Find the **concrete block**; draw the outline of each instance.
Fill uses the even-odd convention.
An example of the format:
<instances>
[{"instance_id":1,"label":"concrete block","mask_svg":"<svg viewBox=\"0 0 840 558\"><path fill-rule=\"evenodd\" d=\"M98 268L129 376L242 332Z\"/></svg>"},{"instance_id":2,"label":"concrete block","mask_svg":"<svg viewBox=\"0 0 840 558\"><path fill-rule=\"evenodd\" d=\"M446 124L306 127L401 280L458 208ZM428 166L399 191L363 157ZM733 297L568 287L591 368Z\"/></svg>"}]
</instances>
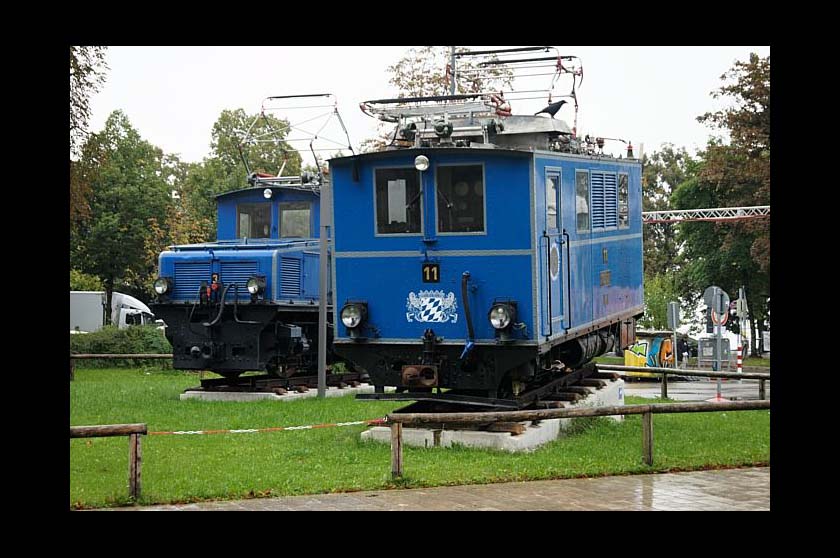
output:
<instances>
[{"instance_id":1,"label":"concrete block","mask_svg":"<svg viewBox=\"0 0 840 558\"><path fill-rule=\"evenodd\" d=\"M524 433L517 435L510 433L461 430L436 430L421 428L403 428L403 443L410 446L421 447L450 447L454 444L470 447L485 448L514 452L523 451L531 451L548 442L556 439L568 429L573 419L552 419L540 421L536 424L528 423ZM609 381L605 387L599 390L591 387L590 395L574 404L567 404L565 408L595 407L624 405L624 380ZM361 440L385 443L390 444L390 427L372 427L361 433ZM609 417L619 421L623 420L623 416Z\"/></svg>"}]
</instances>

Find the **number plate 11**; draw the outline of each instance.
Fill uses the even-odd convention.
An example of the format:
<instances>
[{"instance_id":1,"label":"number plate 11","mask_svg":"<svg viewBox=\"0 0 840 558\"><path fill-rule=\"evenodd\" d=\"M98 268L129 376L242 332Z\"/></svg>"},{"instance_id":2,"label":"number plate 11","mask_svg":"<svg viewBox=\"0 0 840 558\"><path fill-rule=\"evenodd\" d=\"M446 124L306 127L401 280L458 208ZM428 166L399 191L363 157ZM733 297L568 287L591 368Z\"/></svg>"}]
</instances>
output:
<instances>
[{"instance_id":1,"label":"number plate 11","mask_svg":"<svg viewBox=\"0 0 840 558\"><path fill-rule=\"evenodd\" d=\"M422 265L422 281L425 283L438 283L440 280L440 269L439 271L440 264L436 263L430 263L424 262Z\"/></svg>"}]
</instances>

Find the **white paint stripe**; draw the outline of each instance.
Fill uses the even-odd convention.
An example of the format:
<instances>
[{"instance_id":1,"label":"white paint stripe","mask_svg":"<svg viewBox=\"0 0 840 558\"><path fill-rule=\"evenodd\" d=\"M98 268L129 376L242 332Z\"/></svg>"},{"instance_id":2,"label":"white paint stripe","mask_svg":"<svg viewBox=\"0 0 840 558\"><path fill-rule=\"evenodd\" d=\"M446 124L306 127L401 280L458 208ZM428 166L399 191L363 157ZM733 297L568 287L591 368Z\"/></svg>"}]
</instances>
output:
<instances>
[{"instance_id":1,"label":"white paint stripe","mask_svg":"<svg viewBox=\"0 0 840 558\"><path fill-rule=\"evenodd\" d=\"M371 419L367 420L346 422L332 424L312 425L308 425L285 427L272 427L261 429L241 429L221 430L205 431L201 430L189 431L157 432L152 432L149 434L164 435L170 434L179 435L217 434L224 433L254 433L266 431L301 430L313 429L317 427L334 427L362 425L378 423L384 419Z\"/></svg>"},{"instance_id":2,"label":"white paint stripe","mask_svg":"<svg viewBox=\"0 0 840 558\"><path fill-rule=\"evenodd\" d=\"M630 234L615 236L600 237L583 240L576 240L569 243L571 247L575 247L619 241L637 239L642 239L642 233L637 233L635 234Z\"/></svg>"}]
</instances>

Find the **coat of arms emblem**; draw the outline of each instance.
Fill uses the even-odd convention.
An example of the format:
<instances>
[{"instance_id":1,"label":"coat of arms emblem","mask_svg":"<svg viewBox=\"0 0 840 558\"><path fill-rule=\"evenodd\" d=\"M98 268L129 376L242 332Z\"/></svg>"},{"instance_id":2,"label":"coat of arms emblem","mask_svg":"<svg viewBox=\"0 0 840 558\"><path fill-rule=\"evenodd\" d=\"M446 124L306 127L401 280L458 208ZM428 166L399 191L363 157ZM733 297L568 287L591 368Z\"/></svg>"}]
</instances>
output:
<instances>
[{"instance_id":1,"label":"coat of arms emblem","mask_svg":"<svg viewBox=\"0 0 840 558\"><path fill-rule=\"evenodd\" d=\"M432 322L443 323L447 322L456 323L458 318L457 305L453 291L446 294L441 290L431 290L425 291L421 290L418 294L410 292L407 298L406 311L407 322Z\"/></svg>"}]
</instances>

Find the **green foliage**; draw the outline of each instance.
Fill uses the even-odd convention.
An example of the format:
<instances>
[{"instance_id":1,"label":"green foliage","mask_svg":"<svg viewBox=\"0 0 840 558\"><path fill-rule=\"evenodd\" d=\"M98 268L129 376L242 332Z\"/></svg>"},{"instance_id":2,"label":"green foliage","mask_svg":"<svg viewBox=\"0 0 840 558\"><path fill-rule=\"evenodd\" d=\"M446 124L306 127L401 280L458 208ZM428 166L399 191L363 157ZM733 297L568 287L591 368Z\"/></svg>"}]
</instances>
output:
<instances>
[{"instance_id":1,"label":"green foliage","mask_svg":"<svg viewBox=\"0 0 840 558\"><path fill-rule=\"evenodd\" d=\"M108 65L104 62L106 47L98 46L70 46L69 51L70 81L70 109L69 113L70 133L69 205L70 221L74 223L89 216L90 210L89 201L91 186L89 179L79 168L78 162L73 160L80 156L81 147L87 135L87 126L90 115L89 97L100 89L105 80L105 71Z\"/></svg>"},{"instance_id":2,"label":"green foliage","mask_svg":"<svg viewBox=\"0 0 840 558\"><path fill-rule=\"evenodd\" d=\"M282 167L284 176L300 174L301 158L299 152L281 139L288 135L289 122L267 114L249 115L242 108L234 110L224 110L213 125L211 145L214 157L221 165L226 173L238 172L239 178L246 175L242 157L246 160L251 171L279 175ZM259 141L245 144L249 129L251 137Z\"/></svg>"},{"instance_id":3,"label":"green foliage","mask_svg":"<svg viewBox=\"0 0 840 558\"><path fill-rule=\"evenodd\" d=\"M724 110L699 116L698 120L728 132L729 144L720 139L711 140L702 154L702 164L696 175L679 186L670 197L674 208L728 207L770 205L770 59L752 54L749 62L736 62L733 68L721 77L725 80L735 80L711 94L732 100L733 105ZM692 292L697 296L712 283L721 286L734 300L740 286L745 286L754 334L764 329L766 320L769 324L770 272L770 218L760 218L722 223L692 222L680 224L677 239L682 245L682 260L684 268L680 279L683 292ZM758 349L755 335L749 344L754 352Z\"/></svg>"},{"instance_id":4,"label":"green foliage","mask_svg":"<svg viewBox=\"0 0 840 558\"><path fill-rule=\"evenodd\" d=\"M679 291L673 276L665 273L646 277L644 285L645 293L645 313L639 324L646 329L664 330L668 329L667 314L668 303L674 301L679 302Z\"/></svg>"},{"instance_id":5,"label":"green foliage","mask_svg":"<svg viewBox=\"0 0 840 558\"><path fill-rule=\"evenodd\" d=\"M645 155L643 163L643 211L662 211L672 209L670 198L671 194L678 186L696 175L699 169L699 162L690 156L684 148L676 148L670 144L665 144L660 151L654 153L649 157ZM645 224L644 237L644 269L651 273L672 272L678 270L678 244L676 238L676 225L667 223Z\"/></svg>"},{"instance_id":6,"label":"green foliage","mask_svg":"<svg viewBox=\"0 0 840 558\"><path fill-rule=\"evenodd\" d=\"M100 291L104 288L101 280L97 277L92 275L86 274L74 269L70 269L70 291Z\"/></svg>"},{"instance_id":7,"label":"green foliage","mask_svg":"<svg viewBox=\"0 0 840 558\"><path fill-rule=\"evenodd\" d=\"M91 179L90 217L71 227L71 267L102 278L106 291L111 291L120 282L135 292L150 292L149 284L154 274L155 261L147 257L146 245L151 233L151 222L165 222L170 202L170 187L168 182L171 172L167 167L169 160L160 149L143 140L122 111L115 111L109 117L102 132L91 136L86 143L79 165Z\"/></svg>"},{"instance_id":8,"label":"green foliage","mask_svg":"<svg viewBox=\"0 0 840 558\"><path fill-rule=\"evenodd\" d=\"M132 326L120 329L112 324L92 333L70 335L70 349L72 353L93 354L168 354L172 352L172 346L166 339L162 331L154 325ZM136 368L140 366L149 366L161 368L171 368L171 362L165 359L157 360L142 360L136 359L114 360L93 360L77 360L76 368Z\"/></svg>"},{"instance_id":9,"label":"green foliage","mask_svg":"<svg viewBox=\"0 0 840 558\"><path fill-rule=\"evenodd\" d=\"M105 62L105 54L107 47L101 46L69 46L70 105L69 123L70 127L70 146L71 154L77 154L77 150L86 136L87 125L90 115L90 108L89 99L92 94L98 92L105 80L105 72L108 68Z\"/></svg>"}]
</instances>

